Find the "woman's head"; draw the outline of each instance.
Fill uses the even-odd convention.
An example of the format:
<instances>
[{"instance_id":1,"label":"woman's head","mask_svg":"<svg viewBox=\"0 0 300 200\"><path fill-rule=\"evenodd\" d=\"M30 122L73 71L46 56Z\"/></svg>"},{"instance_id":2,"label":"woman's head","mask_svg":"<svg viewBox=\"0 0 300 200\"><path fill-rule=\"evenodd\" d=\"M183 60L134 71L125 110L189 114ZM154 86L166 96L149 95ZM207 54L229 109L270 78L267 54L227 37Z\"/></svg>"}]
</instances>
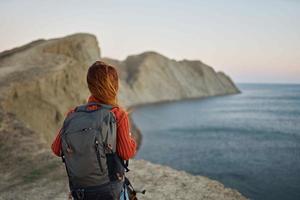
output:
<instances>
[{"instance_id":1,"label":"woman's head","mask_svg":"<svg viewBox=\"0 0 300 200\"><path fill-rule=\"evenodd\" d=\"M102 103L117 106L118 104L117 98L117 94L119 86L118 74L116 69L112 66L104 62L100 61L96 61L88 70L87 77L87 83L91 94L98 100Z\"/></svg>"}]
</instances>

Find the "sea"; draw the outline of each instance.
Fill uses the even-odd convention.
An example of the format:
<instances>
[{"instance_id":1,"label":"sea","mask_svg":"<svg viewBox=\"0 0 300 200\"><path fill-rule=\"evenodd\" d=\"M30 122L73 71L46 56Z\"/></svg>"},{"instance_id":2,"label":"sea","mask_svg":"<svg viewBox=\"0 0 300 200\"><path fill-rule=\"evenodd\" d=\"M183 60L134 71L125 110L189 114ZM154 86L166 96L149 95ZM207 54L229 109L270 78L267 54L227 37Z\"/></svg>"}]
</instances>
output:
<instances>
[{"instance_id":1,"label":"sea","mask_svg":"<svg viewBox=\"0 0 300 200\"><path fill-rule=\"evenodd\" d=\"M134 110L132 116L135 123L142 130L143 140L136 158L148 160L154 163L166 165L179 170L183 170L195 175L202 175L218 181L228 187L236 189L247 198L257 200L300 200L300 85L292 84L237 84L242 93L232 95L212 97L146 105L138 107Z\"/></svg>"}]
</instances>

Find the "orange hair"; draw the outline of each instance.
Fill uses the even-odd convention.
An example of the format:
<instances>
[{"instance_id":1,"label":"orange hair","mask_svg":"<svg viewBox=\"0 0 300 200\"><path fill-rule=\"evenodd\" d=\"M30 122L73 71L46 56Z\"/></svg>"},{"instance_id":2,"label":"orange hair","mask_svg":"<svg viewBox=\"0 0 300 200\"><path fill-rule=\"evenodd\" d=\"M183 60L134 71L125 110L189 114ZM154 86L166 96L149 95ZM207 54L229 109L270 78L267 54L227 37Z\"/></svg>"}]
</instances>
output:
<instances>
[{"instance_id":1,"label":"orange hair","mask_svg":"<svg viewBox=\"0 0 300 200\"><path fill-rule=\"evenodd\" d=\"M119 83L117 70L112 66L102 61L96 61L94 64L89 67L87 75L87 82L89 90L92 96L94 96L99 102L115 106L118 106L118 102L117 95L119 87Z\"/></svg>"}]
</instances>

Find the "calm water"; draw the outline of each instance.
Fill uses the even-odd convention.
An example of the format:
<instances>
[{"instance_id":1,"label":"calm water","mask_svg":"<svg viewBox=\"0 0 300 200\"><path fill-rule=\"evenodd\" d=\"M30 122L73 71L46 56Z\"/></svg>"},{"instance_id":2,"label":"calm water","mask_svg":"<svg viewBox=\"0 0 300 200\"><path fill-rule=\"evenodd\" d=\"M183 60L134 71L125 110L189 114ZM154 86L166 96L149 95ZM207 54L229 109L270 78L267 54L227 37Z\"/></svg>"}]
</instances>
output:
<instances>
[{"instance_id":1,"label":"calm water","mask_svg":"<svg viewBox=\"0 0 300 200\"><path fill-rule=\"evenodd\" d=\"M283 200L300 200L300 85L239 84L239 88L242 90L242 94L219 97L215 97L199 100L192 100L155 105L149 105L136 109L133 114L133 119L142 131L143 135L143 142L137 157L157 163L168 165L195 174L203 175L220 181L226 186L238 189L244 195L249 198L263 200L274 199Z\"/></svg>"}]
</instances>

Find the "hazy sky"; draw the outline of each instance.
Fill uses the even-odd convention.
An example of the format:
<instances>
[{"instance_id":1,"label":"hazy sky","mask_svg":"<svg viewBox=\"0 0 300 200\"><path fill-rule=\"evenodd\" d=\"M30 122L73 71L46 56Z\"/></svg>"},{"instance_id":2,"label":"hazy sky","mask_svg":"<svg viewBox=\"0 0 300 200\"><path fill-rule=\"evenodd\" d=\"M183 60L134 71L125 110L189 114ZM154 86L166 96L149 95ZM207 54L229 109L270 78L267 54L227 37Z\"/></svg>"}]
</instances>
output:
<instances>
[{"instance_id":1,"label":"hazy sky","mask_svg":"<svg viewBox=\"0 0 300 200\"><path fill-rule=\"evenodd\" d=\"M300 83L300 0L168 0L105 0L64 0L0 0L0 18L1 22L0 31L0 51L19 46L39 38L50 38L63 36L78 32L87 32L95 34L98 38L103 56L122 59L131 54L137 54L145 51L152 50L178 60L183 58L200 60L212 66L218 71L223 71L229 75L237 82L265 82Z\"/></svg>"}]
</instances>

